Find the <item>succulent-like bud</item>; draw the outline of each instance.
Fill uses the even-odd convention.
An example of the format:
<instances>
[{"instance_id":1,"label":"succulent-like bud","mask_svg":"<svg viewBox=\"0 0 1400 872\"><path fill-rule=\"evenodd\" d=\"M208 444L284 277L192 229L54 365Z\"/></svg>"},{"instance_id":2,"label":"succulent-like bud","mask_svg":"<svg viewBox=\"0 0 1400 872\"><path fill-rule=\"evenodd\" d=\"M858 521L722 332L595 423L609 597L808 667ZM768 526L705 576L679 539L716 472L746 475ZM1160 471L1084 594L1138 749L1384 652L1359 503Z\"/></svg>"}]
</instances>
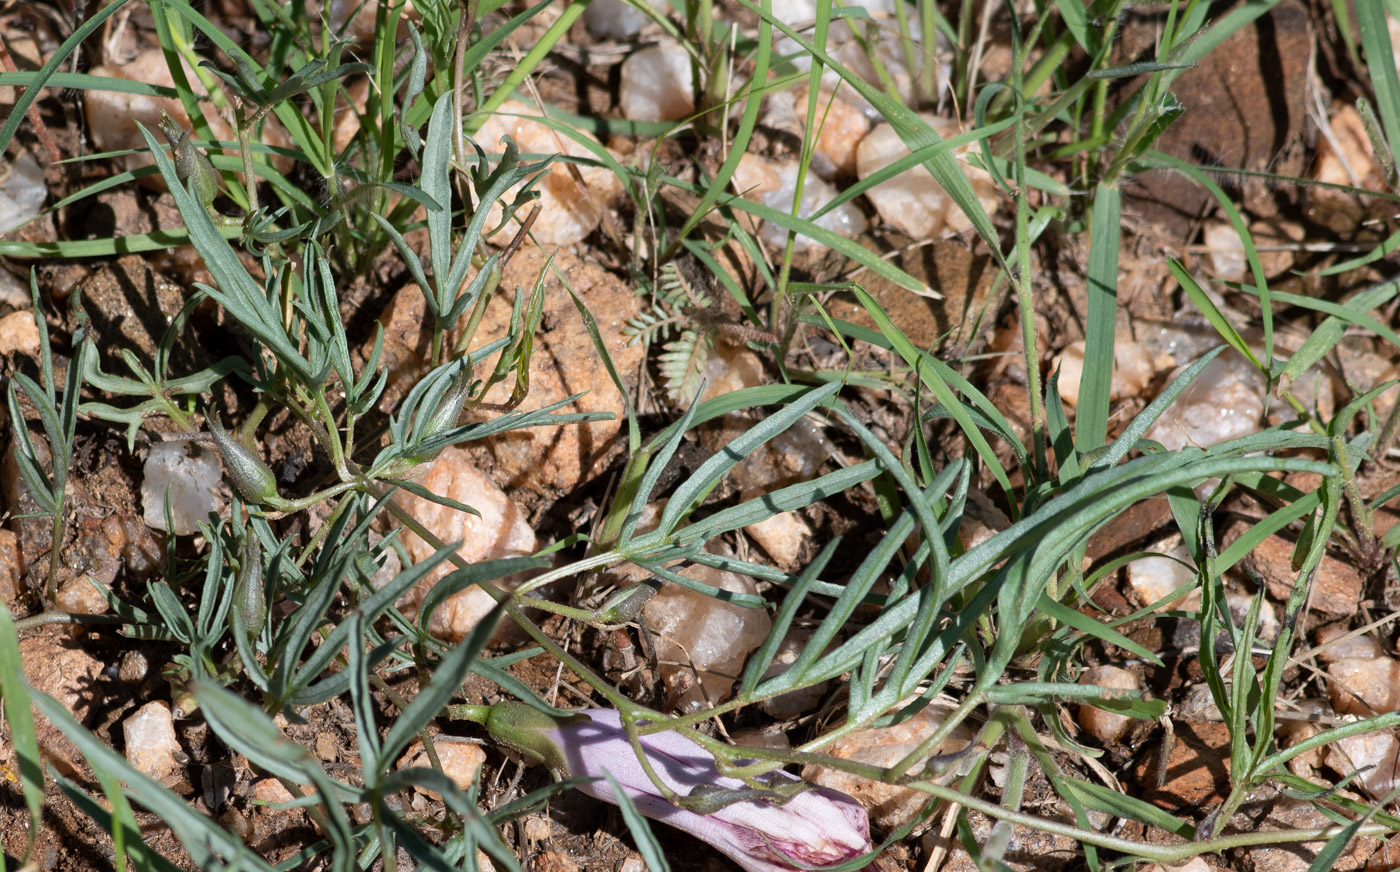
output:
<instances>
[{"instance_id":1,"label":"succulent-like bud","mask_svg":"<svg viewBox=\"0 0 1400 872\"><path fill-rule=\"evenodd\" d=\"M597 622L610 625L627 623L634 620L648 601L658 592L662 585L658 578L652 578L620 589L611 594L594 612L593 619Z\"/></svg>"},{"instance_id":2,"label":"succulent-like bud","mask_svg":"<svg viewBox=\"0 0 1400 872\"><path fill-rule=\"evenodd\" d=\"M255 638L260 633L267 614L267 607L261 545L251 528L247 532L239 554L239 566L235 581L233 606L249 636Z\"/></svg>"},{"instance_id":3,"label":"succulent-like bud","mask_svg":"<svg viewBox=\"0 0 1400 872\"><path fill-rule=\"evenodd\" d=\"M193 180L194 191L203 206L210 207L217 196L218 190L217 176L208 158L194 145L190 131L182 128L164 111L158 125L173 147L174 162L177 176L182 182Z\"/></svg>"},{"instance_id":4,"label":"succulent-like bud","mask_svg":"<svg viewBox=\"0 0 1400 872\"><path fill-rule=\"evenodd\" d=\"M790 872L838 866L871 851L867 813L852 797L824 788L806 789L777 804L753 796L799 786L796 778L781 772L773 773L772 791L755 791L740 780L719 774L713 756L698 744L674 731L643 735L640 743L654 772L671 791L694 801L703 812L676 806L663 797L644 770L615 709L590 709L571 718L554 718L519 702L493 704L486 722L492 737L548 765L556 777L592 778L578 789L606 802L619 802L604 774L610 774L640 813L685 831L713 845L749 872ZM707 796L715 797L714 810L705 809Z\"/></svg>"},{"instance_id":5,"label":"succulent-like bud","mask_svg":"<svg viewBox=\"0 0 1400 872\"><path fill-rule=\"evenodd\" d=\"M216 415L209 415L208 422L213 440L222 459L226 473L238 494L248 503L260 505L278 497L275 474L257 455L224 429Z\"/></svg>"},{"instance_id":6,"label":"succulent-like bud","mask_svg":"<svg viewBox=\"0 0 1400 872\"><path fill-rule=\"evenodd\" d=\"M438 435L456 427L470 393L472 370L464 365L460 372L454 376L437 407L426 420L422 429L422 434L426 438Z\"/></svg>"}]
</instances>

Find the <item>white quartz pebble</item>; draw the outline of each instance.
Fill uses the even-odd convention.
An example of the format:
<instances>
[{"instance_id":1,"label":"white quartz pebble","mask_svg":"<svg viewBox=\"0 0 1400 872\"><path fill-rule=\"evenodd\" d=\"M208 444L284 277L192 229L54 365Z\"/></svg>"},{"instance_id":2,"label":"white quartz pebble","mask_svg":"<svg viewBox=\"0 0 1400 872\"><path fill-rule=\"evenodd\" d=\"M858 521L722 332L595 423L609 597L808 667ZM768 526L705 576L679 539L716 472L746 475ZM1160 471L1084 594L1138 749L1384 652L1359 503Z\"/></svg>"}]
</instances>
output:
<instances>
[{"instance_id":1,"label":"white quartz pebble","mask_svg":"<svg viewBox=\"0 0 1400 872\"><path fill-rule=\"evenodd\" d=\"M223 467L213 446L191 441L172 441L152 444L144 466L142 493L145 524L151 528L181 535L189 535L197 531L198 522L207 520L209 514L219 512L224 503L218 489ZM164 509L168 487L173 529L167 529Z\"/></svg>"},{"instance_id":2,"label":"white quartz pebble","mask_svg":"<svg viewBox=\"0 0 1400 872\"><path fill-rule=\"evenodd\" d=\"M657 636L657 655L670 706L687 712L706 708L723 700L730 692L749 654L764 642L773 626L764 609L743 607L708 596L673 583L669 583L642 608L647 625ZM756 594L752 580L700 564L693 564L681 573L685 576L710 586L737 593Z\"/></svg>"},{"instance_id":3,"label":"white quartz pebble","mask_svg":"<svg viewBox=\"0 0 1400 872\"><path fill-rule=\"evenodd\" d=\"M597 39L610 39L617 40L630 38L642 30L651 19L643 12L623 0L593 0L583 14L583 22L589 33ZM665 0L647 0L648 5L659 11L664 11L667 7Z\"/></svg>"},{"instance_id":4,"label":"white quartz pebble","mask_svg":"<svg viewBox=\"0 0 1400 872\"><path fill-rule=\"evenodd\" d=\"M1142 346L1125 336L1117 336L1114 345L1114 365L1110 388L1110 401L1139 396L1147 387L1155 374L1154 362ZM1085 342L1076 341L1067 346L1056 360L1056 366L1059 370L1058 391L1061 398L1067 405L1077 405L1081 388L1084 365Z\"/></svg>"},{"instance_id":5,"label":"white quartz pebble","mask_svg":"<svg viewBox=\"0 0 1400 872\"><path fill-rule=\"evenodd\" d=\"M901 761L944 723L954 707L941 701L935 701L907 720L889 727L860 730L836 741L822 751L826 754L875 766L890 767ZM842 771L809 765L802 772L803 778L820 786L838 790L851 796L866 808L873 824L887 830L895 829L913 820L932 799L928 794L916 789L874 780ZM964 750L972 741L972 734L965 723L959 723L939 746L929 749L929 754L950 754ZM923 764L920 760L911 769L916 773Z\"/></svg>"},{"instance_id":6,"label":"white quartz pebble","mask_svg":"<svg viewBox=\"0 0 1400 872\"><path fill-rule=\"evenodd\" d=\"M1145 435L1173 452L1188 446L1206 447L1254 433L1260 429L1264 408L1265 381L1263 375L1247 360L1230 351L1212 360L1151 427ZM1175 372L1168 380L1168 384L1177 377Z\"/></svg>"},{"instance_id":7,"label":"white quartz pebble","mask_svg":"<svg viewBox=\"0 0 1400 872\"><path fill-rule=\"evenodd\" d=\"M747 153L741 160L732 180L735 191L747 199L791 215L800 168L798 160L776 161ZM864 215L850 203L846 203L815 219L816 225L848 238L863 232L867 227ZM804 182L799 217L808 218L837 195L836 189L812 172L807 172ZM779 249L785 247L790 232L786 227L771 221L763 221L759 235L768 244ZM795 253L804 253L810 250L824 251L827 247L798 232L794 244Z\"/></svg>"},{"instance_id":8,"label":"white quartz pebble","mask_svg":"<svg viewBox=\"0 0 1400 872\"><path fill-rule=\"evenodd\" d=\"M487 756L478 745L465 742L434 740L434 748L443 772L455 785L464 791L469 790ZM418 768L431 768L431 762L421 741L415 741L397 763L397 769ZM414 791L432 799L441 799L441 794L415 783Z\"/></svg>"},{"instance_id":9,"label":"white quartz pebble","mask_svg":"<svg viewBox=\"0 0 1400 872\"><path fill-rule=\"evenodd\" d=\"M969 220L924 165L918 165L872 187L866 194L884 221L917 241L947 237L971 227ZM889 124L880 124L862 139L857 152L857 174L862 180L911 153L897 133ZM958 165L968 180L983 209L990 216L996 212L998 204L995 185L986 172L960 161ZM957 122L926 115L924 119L940 136L947 138L958 133Z\"/></svg>"},{"instance_id":10,"label":"white quartz pebble","mask_svg":"<svg viewBox=\"0 0 1400 872\"><path fill-rule=\"evenodd\" d=\"M6 233L37 216L48 193L43 169L31 154L24 152L9 164L0 180L0 233Z\"/></svg>"},{"instance_id":11,"label":"white quartz pebble","mask_svg":"<svg viewBox=\"0 0 1400 872\"><path fill-rule=\"evenodd\" d=\"M169 705L162 701L152 701L141 708L123 722L123 734L126 747L125 754L128 761L139 771L156 779L164 779L175 773L180 764L179 758L184 756L175 732L173 718Z\"/></svg>"},{"instance_id":12,"label":"white quartz pebble","mask_svg":"<svg viewBox=\"0 0 1400 872\"><path fill-rule=\"evenodd\" d=\"M865 216L849 202L826 213L814 221L815 225L849 238L866 230ZM800 168L796 161L780 165L777 171L781 186L776 190L763 195L762 203L775 209L791 214ZM798 217L808 218L837 195L836 189L813 173L808 173L804 182ZM764 241L776 248L785 247L790 230L771 221L765 222L761 235ZM793 250L802 253L814 248L824 251L827 247L798 232Z\"/></svg>"},{"instance_id":13,"label":"white quartz pebble","mask_svg":"<svg viewBox=\"0 0 1400 872\"><path fill-rule=\"evenodd\" d=\"M536 536L519 507L469 460L466 449L455 445L444 450L417 483L433 492L474 508L479 514L472 515L400 490L393 499L443 543L461 542L457 553L469 563L530 554L536 549ZM438 637L457 642L465 637L494 606L494 600L479 587L473 586L452 595L438 606L430 621L429 630ZM402 600L399 607L411 616L416 616L417 608L433 585L456 567L445 560ZM437 548L406 529L401 540L413 563L421 562L434 554Z\"/></svg>"},{"instance_id":14,"label":"white quartz pebble","mask_svg":"<svg viewBox=\"0 0 1400 872\"><path fill-rule=\"evenodd\" d=\"M519 223L537 205L540 213L531 230L533 237L546 247L571 245L582 240L598 227L604 210L620 196L623 187L613 171L604 166L575 165L583 183L581 187L568 166L556 159L534 187L541 196L536 204L528 205L516 213L515 219L492 235L488 241L503 246L519 231ZM578 131L568 134L556 130L541 120L539 108L511 99L480 127L474 139L486 153L499 153L503 148L501 137L510 136L522 153L542 155L562 154L571 157L597 160L596 154L576 139L597 142L590 134ZM503 211L499 203L494 203L487 224L488 228L498 227ZM509 188L503 199L512 203L519 186Z\"/></svg>"},{"instance_id":15,"label":"white quartz pebble","mask_svg":"<svg viewBox=\"0 0 1400 872\"><path fill-rule=\"evenodd\" d=\"M1184 585L1194 581L1198 575L1191 565L1191 559L1183 544L1160 556L1149 556L1136 559L1128 565L1128 585L1140 607L1145 607L1161 600ZM1200 591L1198 585L1187 593L1164 604L1163 608L1174 609L1179 608L1198 609L1200 601Z\"/></svg>"},{"instance_id":16,"label":"white quartz pebble","mask_svg":"<svg viewBox=\"0 0 1400 872\"><path fill-rule=\"evenodd\" d=\"M1400 662L1387 657L1346 658L1335 660L1327 665L1329 695L1334 709L1339 713L1367 716L1400 710Z\"/></svg>"},{"instance_id":17,"label":"white quartz pebble","mask_svg":"<svg viewBox=\"0 0 1400 872\"><path fill-rule=\"evenodd\" d=\"M1384 730L1345 738L1327 746L1324 763L1340 775L1349 775L1361 769L1354 782L1373 798L1380 799L1394 790L1400 780L1400 743L1394 731Z\"/></svg>"},{"instance_id":18,"label":"white quartz pebble","mask_svg":"<svg viewBox=\"0 0 1400 872\"><path fill-rule=\"evenodd\" d=\"M140 153L124 155L114 159L126 169L133 170L154 164L137 124L144 125L163 147L167 140L158 128L162 113L168 113L181 129L191 128L190 118L180 99L129 93L115 90L92 89L85 92L83 103L89 133L96 151L115 151L135 149ZM158 47L142 51L127 63L94 66L90 75L135 81L146 85L173 88L175 84L163 52ZM208 104L201 101L201 110L213 136L222 142L236 139L234 130L221 114ZM263 129L263 139L268 145L289 146L291 141L280 123L269 117ZM182 59L183 68L187 81L203 101L205 90L196 70ZM291 158L273 157L273 163L285 173L293 166ZM164 186L161 176L147 177L151 186Z\"/></svg>"},{"instance_id":19,"label":"white quartz pebble","mask_svg":"<svg viewBox=\"0 0 1400 872\"><path fill-rule=\"evenodd\" d=\"M814 127L815 132L811 162L811 170L826 180L852 176L856 173L858 145L872 127L871 121L855 102L860 99L850 87L841 88L839 97L832 89L823 87L818 93L815 103ZM805 128L810 97L809 89L804 86L769 96L764 122L769 126L801 137Z\"/></svg>"},{"instance_id":20,"label":"white quartz pebble","mask_svg":"<svg viewBox=\"0 0 1400 872\"><path fill-rule=\"evenodd\" d=\"M1224 281L1240 281L1246 277L1249 267L1244 244L1239 234L1230 223L1222 221L1211 221L1203 229L1203 242L1207 247L1212 274L1216 279Z\"/></svg>"},{"instance_id":21,"label":"white quartz pebble","mask_svg":"<svg viewBox=\"0 0 1400 872\"><path fill-rule=\"evenodd\" d=\"M1344 105L1329 118L1327 131L1317 137L1317 155L1312 174L1315 180L1329 184L1366 187L1381 182L1374 157L1374 150L1360 115L1352 106Z\"/></svg>"},{"instance_id":22,"label":"white quartz pebble","mask_svg":"<svg viewBox=\"0 0 1400 872\"><path fill-rule=\"evenodd\" d=\"M811 539L813 532L806 520L795 511L781 513L745 527L745 531L781 569L795 569L797 560L805 543Z\"/></svg>"},{"instance_id":23,"label":"white quartz pebble","mask_svg":"<svg viewBox=\"0 0 1400 872\"><path fill-rule=\"evenodd\" d=\"M1372 635L1364 634L1348 637L1349 631L1342 626L1333 625L1320 628L1317 632L1318 659L1326 664L1345 659L1373 659L1383 656L1383 651L1379 642Z\"/></svg>"},{"instance_id":24,"label":"white quartz pebble","mask_svg":"<svg viewBox=\"0 0 1400 872\"><path fill-rule=\"evenodd\" d=\"M1083 728L1101 742L1117 742L1123 738L1131 726L1133 719L1128 716L1098 708L1086 703L1078 707L1078 722ZM1085 670L1078 681L1082 685L1092 685L1111 690L1125 690L1136 691L1141 689L1141 683L1138 675L1132 671L1109 665L1101 665Z\"/></svg>"},{"instance_id":25,"label":"white quartz pebble","mask_svg":"<svg viewBox=\"0 0 1400 872\"><path fill-rule=\"evenodd\" d=\"M691 115L695 111L691 57L682 45L674 42L666 42L634 52L622 65L620 75L619 104L622 113L628 120L654 122L679 120Z\"/></svg>"}]
</instances>

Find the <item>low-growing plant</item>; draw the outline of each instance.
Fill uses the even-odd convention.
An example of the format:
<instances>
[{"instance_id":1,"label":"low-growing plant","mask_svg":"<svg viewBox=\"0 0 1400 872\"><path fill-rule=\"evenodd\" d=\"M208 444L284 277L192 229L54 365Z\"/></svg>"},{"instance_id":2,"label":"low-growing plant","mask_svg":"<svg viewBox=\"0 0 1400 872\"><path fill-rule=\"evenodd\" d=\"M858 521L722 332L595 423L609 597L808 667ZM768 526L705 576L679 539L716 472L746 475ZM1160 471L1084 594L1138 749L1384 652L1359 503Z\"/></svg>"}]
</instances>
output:
<instances>
[{"instance_id":1,"label":"low-growing plant","mask_svg":"<svg viewBox=\"0 0 1400 872\"><path fill-rule=\"evenodd\" d=\"M497 740L507 733L462 692L469 673L490 682L516 713L568 716L508 668L543 652L617 715L610 754L627 742L646 771L655 735L674 731L714 756L713 770L740 785L683 794L657 773L612 788L641 852L656 867L666 861L628 797L662 797L702 820L741 800L782 800L803 787L775 774L793 764L820 766L926 793L930 804L888 840L902 839L945 806L977 811L999 822L979 846L962 814L963 844L988 868L1002 861L1013 824L1076 839L1092 869L1144 859L1164 864L1245 845L1328 839L1327 858L1358 833L1393 833L1400 819L1315 790L1283 767L1293 757L1342 738L1400 725L1396 713L1355 721L1283 750L1274 736L1275 707L1313 576L1330 544L1342 541L1373 562L1392 552L1400 534L1374 537L1369 516L1395 492L1364 500L1354 479L1394 434L1394 412L1378 440L1358 425L1379 387L1325 421L1287 389L1357 324L1400 344L1369 312L1395 297L1394 283L1337 304L1271 292L1239 211L1203 170L1151 150L1182 110L1170 93L1174 77L1263 10L1257 3L1209 24L1205 4L1175 5L1153 64L1111 67L1114 24L1123 4L1059 4L1015 37L1011 84L979 85L968 53L973 4L964 3L955 33L928 2L896 19L905 46L955 40L953 90L972 110L974 129L944 141L888 85L870 85L826 52L827 29L871 23L865 10L822 3L811 36L774 17L770 3L738 3L760 22L752 45L721 37L709 2L687 2L685 34L708 81L701 117L740 115L714 174L690 181L656 163L624 179L637 204L630 269L652 305L630 324L634 339L664 345L659 368L677 419L648 436L627 408L627 461L592 533L578 533L553 554L468 563L393 499L400 490L463 512L475 510L423 486L414 476L449 447L526 427L586 422L597 415L557 413L575 398L530 409L528 381L546 282L515 291L507 336L473 349L479 326L532 222L533 182L550 164L467 138L572 26L585 4L571 3L497 89L480 69L488 52L549 4L530 6L487 34L482 23L501 3L426 3L405 44L396 37L404 5L376 4L376 40L363 56L302 4L250 4L275 39L262 65L181 0L151 0L158 33L195 128L166 127L173 158L150 130L144 140L184 222L188 238L214 279L196 290L147 362L124 351L129 377L103 373L80 319L61 397L41 313L40 381L16 374L8 396L21 476L40 511L53 519L47 599L53 605L75 431L82 417L125 426L129 445L154 416L192 434L204 420L235 492L229 517L201 523L202 547L170 548L164 575L135 597L108 596L123 633L172 645L168 670L182 714L198 710L215 738L284 785L320 830L292 864L396 869L401 850L429 869L469 868L482 849L503 869L521 868L499 830L571 785L565 780L492 808L445 777L428 740L429 769L391 770L410 744L439 719L479 722ZM769 90L806 76L810 92L800 164L810 165L822 70L832 69L896 129L912 154L847 188L826 211L915 166L925 166L962 209L1016 296L1031 420L1026 441L964 369L915 344L859 282L819 285L795 276L793 238L773 265L737 212L810 236L900 287L928 290L899 266L799 215L753 203L727 191ZM1135 172L1167 166L1204 184L1241 234L1263 315L1263 354L1241 336L1196 277L1176 263L1171 275L1224 341L1260 369L1300 417L1239 440L1166 452L1145 434L1219 352L1195 361L1113 435L1109 428L1122 188ZM1166 714L1162 700L1077 683L1086 644L1104 644L1161 665L1122 625L1161 606L1100 620L1090 590L1133 555L1084 575L1088 539L1138 503L1164 495L1198 574L1201 669L1231 737L1230 794L1199 824L1098 784L1066 761L1098 755L1066 733L1060 707L1076 702L1151 721ZM25 685L12 616L0 613L0 688L33 832L39 827L46 782L29 703L80 748L107 802L54 770L46 776L114 839L118 866L174 868L142 840L132 803L162 815L195 866L273 868L234 835L125 761L54 699ZM668 584L773 616L773 631L746 663L730 697L676 716L634 700L537 618L548 614L568 628L632 628L651 593ZM340 310L342 289L391 243L424 296L432 327L425 374L381 422L383 330L358 362ZM1072 427L1052 376L1041 382L1030 247L1052 220L1090 229L1085 376ZM707 546L779 515L866 490L875 495L880 525L864 543L832 538L801 571L787 572ZM803 421L817 419L865 459L722 506L711 500L738 465ZM1296 574L1279 636L1265 647L1258 635L1262 593L1241 624L1226 606L1221 576L1273 531L1299 529ZM731 746L700 729L704 722L828 681L836 684L824 731L790 750ZM721 330L713 310L727 293L742 314L730 332L770 358L785 380L699 401L704 359ZM1279 781L1346 815L1336 826L1276 833L1226 832L1231 814L1265 781ZM257 449L257 433L274 407L309 429L329 471L310 493L285 494ZM957 702L943 723L891 767L826 754L844 736L909 719L945 693ZM336 697L353 711L358 768L332 773L277 725ZM206 299L254 340L245 352L186 376L169 373L171 348ZM887 354L888 372L793 371L787 353L800 327ZM848 385L902 391L914 410L903 452L874 432ZM498 604L462 643L446 644L426 631L444 599L474 586ZM1016 204L1009 249L950 152L975 141L978 162ZM744 430L671 486L660 486L688 435L733 412L748 414ZM235 115L238 158L218 154L178 58L184 57ZM1217 549L1213 513L1232 490L1255 494L1270 512L1232 545ZM332 121L347 78L361 74L374 82L352 144L334 154ZM299 169L325 196L309 197L254 142L271 116L288 128ZM1291 356L1272 343L1275 305L1310 306L1328 316ZM985 479L1008 510L1010 525L968 547L969 494ZM382 570L401 545L372 526L384 515L433 546L432 557L390 574ZM1074 813L1073 824L1024 811L1023 790L1037 769ZM751 297L718 263L731 242L757 256L763 295ZM226 379L257 399L229 430L207 396ZM775 30L800 45L811 71L769 80ZM681 573L683 561L752 578L760 593L725 592ZM849 291L874 327L834 320L816 303L829 290ZM1011 748L999 804L980 791L993 747ZM487 642L501 620L519 625L532 647L488 656ZM785 638L800 619L816 628L788 668L769 674ZM1091 827L1091 815L1112 815L1153 829L1151 839L1127 838ZM694 209L679 220L647 205L665 188L690 197ZM405 798L418 786L443 796L439 817L409 814ZM606 372L628 394L586 305L574 297ZM235 71L196 63L195 30L223 53ZM1069 166L1085 200L1030 164L1037 159ZM395 604L450 563L410 619ZM280 517L321 511L317 533L281 532ZM650 578L611 590L603 572L630 563ZM964 753L929 757L958 728L977 736ZM1399 87L1376 86L1389 142ZM46 472L26 420L28 404L54 457ZM562 579L580 579L583 599L561 603L547 594ZM59 62L121 3L112 3L62 46ZM1142 85L1110 109L1108 82L1135 77ZM498 252L484 241L522 217L516 241ZM1309 493L1282 482L1279 473L1309 473L1322 483ZM428 243L425 261L407 238L420 209ZM1062 61L1077 49L1091 72L1068 82ZM715 277L703 290L686 281L682 257ZM923 58L921 94L933 103L936 64ZM106 251L62 245L8 250L28 254ZM720 73L741 58L751 66L746 86ZM53 61L24 83L94 81L57 79ZM688 137L703 126L690 119L659 132ZM490 390L514 378L508 402L487 403ZM416 185L398 180L402 157L417 163ZM18 627L81 618L46 611ZM1378 3L1368 2L1357 17L1384 24ZM1338 528L1344 506L1362 523L1349 533ZM1362 29L1367 55L1388 47ZM664 497L653 527L640 521ZM958 448L936 451L935 433Z\"/></svg>"}]
</instances>

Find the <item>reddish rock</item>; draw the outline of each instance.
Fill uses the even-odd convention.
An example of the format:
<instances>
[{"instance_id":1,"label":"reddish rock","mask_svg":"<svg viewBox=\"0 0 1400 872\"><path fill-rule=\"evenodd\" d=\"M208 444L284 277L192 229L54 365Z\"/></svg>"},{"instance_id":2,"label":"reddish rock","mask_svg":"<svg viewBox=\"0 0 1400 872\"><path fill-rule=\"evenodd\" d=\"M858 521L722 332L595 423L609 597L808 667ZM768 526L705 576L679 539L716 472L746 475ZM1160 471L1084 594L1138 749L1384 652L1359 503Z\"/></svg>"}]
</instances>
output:
<instances>
[{"instance_id":1,"label":"reddish rock","mask_svg":"<svg viewBox=\"0 0 1400 872\"><path fill-rule=\"evenodd\" d=\"M1355 614L1364 594L1364 580L1354 566L1324 554L1311 583L1308 605L1313 612L1331 616L1350 616ZM1259 544L1241 562L1241 566L1258 574L1264 581L1271 597L1280 602L1287 602L1300 572L1293 563L1295 543L1278 535L1272 535ZM1226 527L1220 538L1219 547L1223 550L1247 531L1251 525L1248 521L1238 520Z\"/></svg>"},{"instance_id":2,"label":"reddish rock","mask_svg":"<svg viewBox=\"0 0 1400 872\"><path fill-rule=\"evenodd\" d=\"M1182 722L1175 723L1175 737L1164 770L1160 768L1160 746L1154 745L1146 749L1146 757L1136 768L1134 773L1143 792L1142 798L1170 811L1179 811L1221 801L1229 791L1230 741L1229 732L1223 723ZM1165 778L1159 788L1158 782L1164 772Z\"/></svg>"}]
</instances>

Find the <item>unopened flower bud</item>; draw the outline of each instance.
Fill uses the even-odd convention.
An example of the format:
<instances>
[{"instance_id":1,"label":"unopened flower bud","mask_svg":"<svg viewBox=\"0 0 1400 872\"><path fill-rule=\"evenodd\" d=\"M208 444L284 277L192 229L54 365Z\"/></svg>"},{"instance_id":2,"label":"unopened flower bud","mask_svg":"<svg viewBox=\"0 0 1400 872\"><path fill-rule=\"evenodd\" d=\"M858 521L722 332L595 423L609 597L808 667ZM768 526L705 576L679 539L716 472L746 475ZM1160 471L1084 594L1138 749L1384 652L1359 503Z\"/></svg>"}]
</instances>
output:
<instances>
[{"instance_id":1,"label":"unopened flower bud","mask_svg":"<svg viewBox=\"0 0 1400 872\"><path fill-rule=\"evenodd\" d=\"M216 415L212 415L207 419L214 442L222 459L226 473L238 494L248 503L259 505L277 497L276 477L269 467L254 453L223 428Z\"/></svg>"},{"instance_id":2,"label":"unopened flower bud","mask_svg":"<svg viewBox=\"0 0 1400 872\"><path fill-rule=\"evenodd\" d=\"M614 591L594 612L593 619L597 622L610 625L627 623L635 619L647 602L657 593L661 586L660 579L652 578Z\"/></svg>"},{"instance_id":3,"label":"unopened flower bud","mask_svg":"<svg viewBox=\"0 0 1400 872\"><path fill-rule=\"evenodd\" d=\"M240 563L235 581L233 605L249 637L256 638L260 633L267 614L267 608L261 546L253 530L248 530L239 554Z\"/></svg>"}]
</instances>

